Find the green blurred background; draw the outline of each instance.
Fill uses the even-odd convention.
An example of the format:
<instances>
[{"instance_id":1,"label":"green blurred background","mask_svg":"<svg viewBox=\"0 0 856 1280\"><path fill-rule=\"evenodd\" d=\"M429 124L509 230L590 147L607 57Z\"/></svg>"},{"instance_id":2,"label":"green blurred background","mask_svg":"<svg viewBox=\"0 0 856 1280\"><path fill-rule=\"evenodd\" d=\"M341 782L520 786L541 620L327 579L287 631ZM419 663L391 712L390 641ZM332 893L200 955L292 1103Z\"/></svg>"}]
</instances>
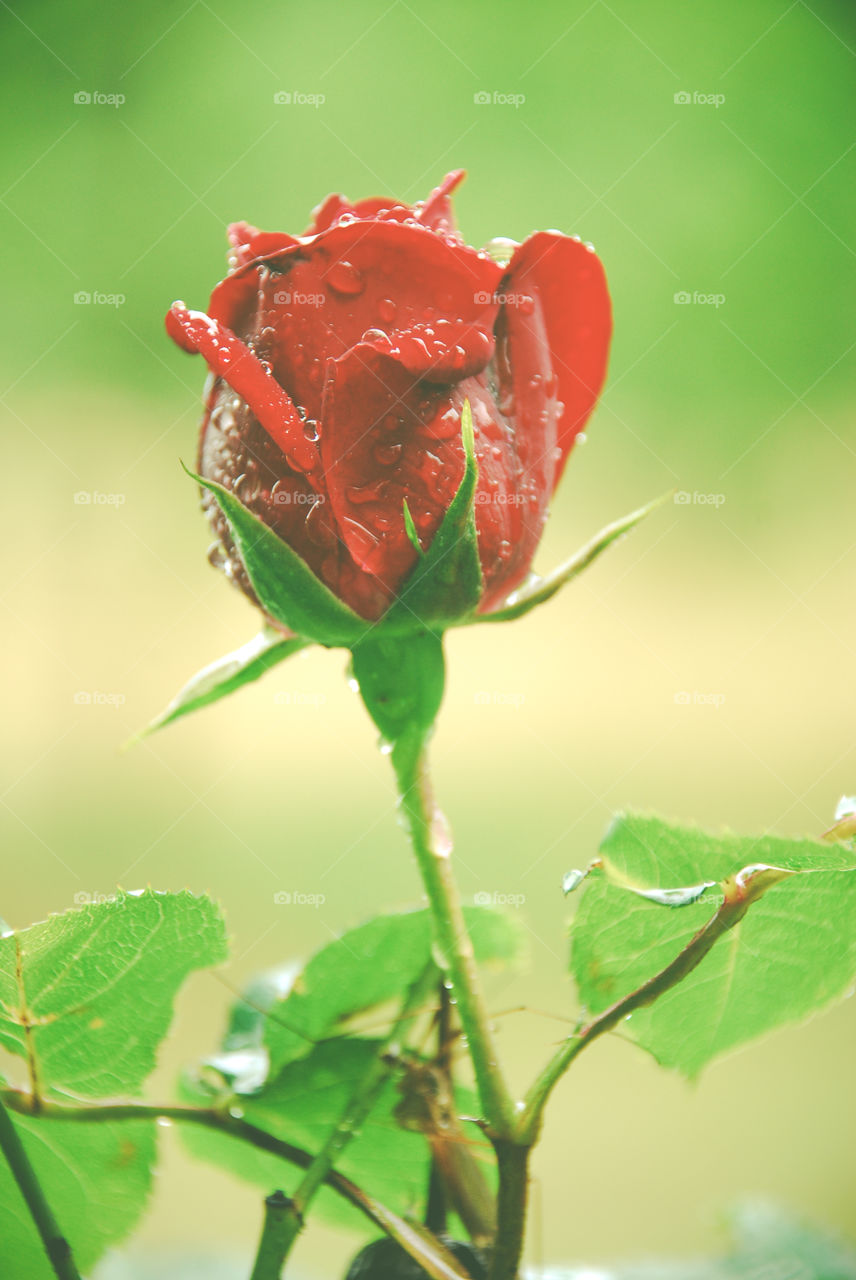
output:
<instances>
[{"instance_id":1,"label":"green blurred background","mask_svg":"<svg viewBox=\"0 0 856 1280\"><path fill-rule=\"evenodd\" d=\"M456 203L469 242L554 226L595 242L612 284L616 329L609 387L567 474L539 560L547 568L608 520L673 486L690 500L670 503L551 607L512 627L453 634L449 691L435 750L438 791L456 834L463 892L523 895L531 962L521 978L491 980L491 1005L571 1013L562 872L590 857L611 812L625 804L746 831L822 832L841 793L853 790L854 440L847 387L852 373L854 7L829 0L658 2L416 3L405 0L228 5L225 0L114 6L52 2L2 6L5 116L2 217L6 291L0 357L6 430L4 615L3 916L18 926L118 885L208 889L224 903L235 947L228 983L319 945L379 907L417 902L420 889L394 816L389 772L336 653L309 652L230 701L121 756L117 746L157 710L193 670L251 636L256 618L206 563L207 531L178 458L193 461L203 368L166 341L161 316L175 296L201 307L223 270L224 223L237 218L296 233L327 191L420 198L453 166L470 171ZM602 1260L650 1253L693 1254L717 1248L724 1208L738 1196L767 1194L841 1229L853 1229L856 1015L852 1002L719 1064L692 1089L619 1040L597 1046L558 1092L537 1161L530 1258ZM132 1254L205 1245L222 1257L248 1258L260 1214L256 1192L186 1160L176 1134L164 1133L164 1171ZM180 1065L213 1047L230 995L220 980L199 974L183 998L155 1089L166 1093ZM501 1043L521 1086L558 1036L557 1024L531 1011L499 1018ZM306 1276L331 1276L354 1246L351 1238L317 1227L299 1245ZM275 906L278 890L325 895L322 908ZM278 91L325 98L323 103L275 105ZM79 291L115 301L74 302Z\"/></svg>"}]
</instances>

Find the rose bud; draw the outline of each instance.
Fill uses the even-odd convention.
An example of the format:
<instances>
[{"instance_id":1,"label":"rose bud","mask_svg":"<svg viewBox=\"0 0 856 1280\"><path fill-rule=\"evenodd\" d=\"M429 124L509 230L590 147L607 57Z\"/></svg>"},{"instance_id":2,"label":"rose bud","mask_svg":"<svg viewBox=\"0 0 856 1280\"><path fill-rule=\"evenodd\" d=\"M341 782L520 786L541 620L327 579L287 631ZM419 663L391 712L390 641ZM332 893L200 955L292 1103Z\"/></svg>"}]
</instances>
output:
<instances>
[{"instance_id":1,"label":"rose bud","mask_svg":"<svg viewBox=\"0 0 856 1280\"><path fill-rule=\"evenodd\" d=\"M418 561L438 530L464 476L466 459L461 427L464 402L471 404L478 479L473 506L483 584L478 613L496 611L527 575L569 452L595 405L605 374L611 326L610 304L603 269L590 246L555 231L535 233L521 244L499 240L482 252L466 246L455 228L449 196L464 175L456 170L422 202L409 206L378 197L352 204L339 195L327 197L302 237L261 231L242 222L230 227L230 271L212 294L207 315L176 303L167 315L167 331L185 350L202 353L211 371L199 451L199 475L224 487L292 549L336 597L364 619L376 620L390 607ZM221 508L207 491L203 499L219 543L218 559L247 594L257 599Z\"/></svg>"}]
</instances>

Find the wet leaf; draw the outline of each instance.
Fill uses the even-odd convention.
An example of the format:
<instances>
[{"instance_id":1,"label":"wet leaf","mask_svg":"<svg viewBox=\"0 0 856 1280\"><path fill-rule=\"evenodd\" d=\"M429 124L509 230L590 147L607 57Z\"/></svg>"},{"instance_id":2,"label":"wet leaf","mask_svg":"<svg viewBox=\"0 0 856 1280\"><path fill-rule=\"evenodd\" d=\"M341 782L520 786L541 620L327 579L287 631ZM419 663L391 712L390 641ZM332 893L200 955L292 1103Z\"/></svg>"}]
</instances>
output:
<instances>
[{"instance_id":1,"label":"wet leaf","mask_svg":"<svg viewBox=\"0 0 856 1280\"><path fill-rule=\"evenodd\" d=\"M355 1090L377 1057L382 1041L349 1036L320 1044L306 1056L290 1062L257 1094L238 1100L244 1118L258 1127L313 1154L322 1147ZM422 1133L402 1128L393 1113L402 1099L393 1074L356 1139L347 1146L334 1167L394 1212L420 1215L427 1190L430 1152ZM272 1186L282 1186L287 1192L295 1190L301 1171L276 1157L253 1149L243 1150L240 1144L220 1133L187 1128L181 1134L192 1152L269 1191ZM365 1218L331 1191L323 1191L317 1203L325 1218L366 1231L370 1227ZM462 1113L476 1114L478 1103L468 1090L458 1090L458 1100ZM210 1102L209 1094L187 1082L184 1096L202 1105ZM474 1144L482 1139L473 1125Z\"/></svg>"},{"instance_id":2,"label":"wet leaf","mask_svg":"<svg viewBox=\"0 0 856 1280\"><path fill-rule=\"evenodd\" d=\"M678 827L656 818L630 814L616 818L601 847L601 865L588 877L573 928L571 966L584 1006L595 1015L651 978L678 955L723 899L718 885L730 878L755 900L742 921L727 933L683 982L622 1023L622 1031L664 1064L694 1076L712 1059L773 1028L803 1019L844 995L856 976L856 857L852 850L815 841L708 834L696 828ZM686 895L686 906L666 905L676 887ZM704 887L694 900L685 886Z\"/></svg>"},{"instance_id":3,"label":"wet leaf","mask_svg":"<svg viewBox=\"0 0 856 1280\"><path fill-rule=\"evenodd\" d=\"M342 1021L392 1000L401 999L432 959L432 925L428 910L381 915L349 931L317 952L299 972L287 975L288 990L270 1005L270 1017L259 1016L254 1032L261 1034L269 1056L272 1076L286 1063L310 1052L317 1041L333 1033ZM488 907L472 907L464 910L478 960L484 964L508 964L521 953L521 931L510 915Z\"/></svg>"},{"instance_id":4,"label":"wet leaf","mask_svg":"<svg viewBox=\"0 0 856 1280\"><path fill-rule=\"evenodd\" d=\"M0 1045L27 1060L42 1092L92 1098L135 1094L155 1065L157 1050L171 1023L173 998L186 977L194 970L226 959L225 929L219 910L209 899L186 892L162 893L147 890L139 893L119 893L114 899L82 906L0 939Z\"/></svg>"},{"instance_id":5,"label":"wet leaf","mask_svg":"<svg viewBox=\"0 0 856 1280\"><path fill-rule=\"evenodd\" d=\"M138 1120L116 1124L72 1122L12 1116L29 1157L62 1231L70 1241L78 1269L86 1274L109 1246L119 1243L137 1225L147 1203L155 1160L155 1124ZM3 1280L55 1280L27 1209L5 1161L0 1158L0 1234Z\"/></svg>"}]
</instances>

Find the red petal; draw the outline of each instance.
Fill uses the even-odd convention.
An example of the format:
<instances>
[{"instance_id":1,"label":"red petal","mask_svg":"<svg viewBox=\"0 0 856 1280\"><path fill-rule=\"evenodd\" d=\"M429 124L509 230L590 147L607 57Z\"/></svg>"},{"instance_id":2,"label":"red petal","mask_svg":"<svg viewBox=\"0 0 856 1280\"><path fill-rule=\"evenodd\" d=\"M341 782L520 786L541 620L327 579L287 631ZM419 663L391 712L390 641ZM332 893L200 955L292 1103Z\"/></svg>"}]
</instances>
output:
<instances>
[{"instance_id":1,"label":"red petal","mask_svg":"<svg viewBox=\"0 0 856 1280\"><path fill-rule=\"evenodd\" d=\"M431 192L424 203L416 206L416 216L421 223L437 232L457 234L454 217L449 197L466 176L466 170L461 169L450 172L439 185Z\"/></svg>"},{"instance_id":2,"label":"red petal","mask_svg":"<svg viewBox=\"0 0 856 1280\"><path fill-rule=\"evenodd\" d=\"M508 301L503 308L518 420L524 430L531 415L542 410L524 402L541 399L541 391L526 392L527 382L544 373L543 344L547 344L552 374L556 376L559 410L557 441L560 453L556 469L557 483L572 444L593 410L605 378L611 330L611 307L603 267L593 250L576 238L566 237L554 231L533 234L516 250L501 288ZM521 300L530 298L536 304L531 309Z\"/></svg>"},{"instance_id":3,"label":"red petal","mask_svg":"<svg viewBox=\"0 0 856 1280\"><path fill-rule=\"evenodd\" d=\"M277 377L311 418L319 418L326 361L336 359L363 340L378 343L378 350L387 349L382 334L393 336L389 349L400 348L403 336L414 334L406 362L413 371L444 380L484 368L490 356L496 308L493 293L503 272L494 262L465 247L447 242L426 228L386 221L339 224L276 262L283 270L262 281L266 304L259 323L274 330L269 355ZM418 348L419 335L439 321L448 322L448 334L468 332L468 342L436 340L421 353ZM463 358L454 351L456 345L464 345Z\"/></svg>"},{"instance_id":4,"label":"red petal","mask_svg":"<svg viewBox=\"0 0 856 1280\"><path fill-rule=\"evenodd\" d=\"M428 546L463 476L464 460L460 432L460 415L441 388L422 386L396 361L361 343L332 365L325 390L321 452L330 501L343 540L358 566L394 592L417 559L404 525L403 503L406 499L423 544Z\"/></svg>"},{"instance_id":5,"label":"red petal","mask_svg":"<svg viewBox=\"0 0 856 1280\"><path fill-rule=\"evenodd\" d=\"M231 248L229 259L230 268L235 271L247 265L258 257L267 256L292 247L299 242L293 237L284 233L262 231L247 222L238 222L228 225L228 237Z\"/></svg>"},{"instance_id":6,"label":"red petal","mask_svg":"<svg viewBox=\"0 0 856 1280\"><path fill-rule=\"evenodd\" d=\"M354 207L344 196L338 193L334 193L326 197L324 201L312 210L312 222L304 235L311 236L328 229L344 214L354 212Z\"/></svg>"},{"instance_id":7,"label":"red petal","mask_svg":"<svg viewBox=\"0 0 856 1280\"><path fill-rule=\"evenodd\" d=\"M197 351L202 354L213 373L224 380L249 406L257 419L283 452L292 468L308 474L317 470L319 463L317 450L304 433L303 422L289 396L261 363L253 352L226 327L202 312L190 311L181 303L175 303L168 314L167 329L185 349Z\"/></svg>"}]
</instances>

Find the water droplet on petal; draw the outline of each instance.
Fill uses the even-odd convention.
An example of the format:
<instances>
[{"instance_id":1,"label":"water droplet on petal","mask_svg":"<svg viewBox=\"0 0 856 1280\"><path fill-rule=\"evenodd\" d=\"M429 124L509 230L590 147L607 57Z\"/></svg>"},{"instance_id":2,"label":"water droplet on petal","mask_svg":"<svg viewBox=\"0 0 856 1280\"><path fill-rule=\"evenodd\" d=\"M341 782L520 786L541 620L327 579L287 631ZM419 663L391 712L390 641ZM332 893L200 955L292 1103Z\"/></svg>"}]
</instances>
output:
<instances>
[{"instance_id":1,"label":"water droplet on petal","mask_svg":"<svg viewBox=\"0 0 856 1280\"><path fill-rule=\"evenodd\" d=\"M365 281L361 272L347 261L341 260L332 264L328 270L325 277L326 282L335 292L346 295L358 295L365 289Z\"/></svg>"},{"instance_id":2,"label":"water droplet on petal","mask_svg":"<svg viewBox=\"0 0 856 1280\"><path fill-rule=\"evenodd\" d=\"M375 460L380 466L390 466L395 464L401 455L403 450L403 445L400 443L384 443L382 442L375 445L372 452Z\"/></svg>"}]
</instances>

